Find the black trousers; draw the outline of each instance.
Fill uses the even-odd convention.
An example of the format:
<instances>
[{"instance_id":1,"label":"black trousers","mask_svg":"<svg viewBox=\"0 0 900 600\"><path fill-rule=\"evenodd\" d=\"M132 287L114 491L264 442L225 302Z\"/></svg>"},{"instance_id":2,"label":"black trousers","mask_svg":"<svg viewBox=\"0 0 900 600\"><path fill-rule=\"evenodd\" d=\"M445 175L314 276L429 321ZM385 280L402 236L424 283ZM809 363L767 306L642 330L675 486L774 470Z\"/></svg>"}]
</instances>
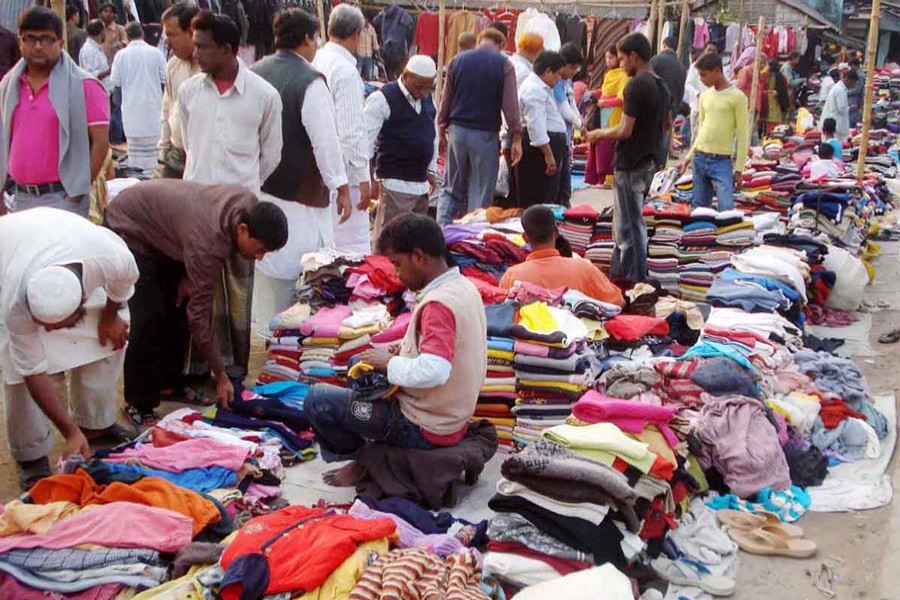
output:
<instances>
[{"instance_id":1,"label":"black trousers","mask_svg":"<svg viewBox=\"0 0 900 600\"><path fill-rule=\"evenodd\" d=\"M562 169L567 148L566 133L549 132L550 145L557 167L557 172L551 176L546 175L546 164L541 149L531 146L530 139L526 129L523 133L522 145L523 149L522 159L514 170L518 196L518 207L525 209L538 204L554 204L558 202Z\"/></svg>"},{"instance_id":2,"label":"black trousers","mask_svg":"<svg viewBox=\"0 0 900 600\"><path fill-rule=\"evenodd\" d=\"M126 402L143 412L149 412L159 406L161 389L180 387L189 337L189 331L185 308L176 306L179 284L185 273L182 263L166 258L145 255L133 251L140 274L134 293L129 302L131 317L131 327L124 368L124 393Z\"/></svg>"}]
</instances>

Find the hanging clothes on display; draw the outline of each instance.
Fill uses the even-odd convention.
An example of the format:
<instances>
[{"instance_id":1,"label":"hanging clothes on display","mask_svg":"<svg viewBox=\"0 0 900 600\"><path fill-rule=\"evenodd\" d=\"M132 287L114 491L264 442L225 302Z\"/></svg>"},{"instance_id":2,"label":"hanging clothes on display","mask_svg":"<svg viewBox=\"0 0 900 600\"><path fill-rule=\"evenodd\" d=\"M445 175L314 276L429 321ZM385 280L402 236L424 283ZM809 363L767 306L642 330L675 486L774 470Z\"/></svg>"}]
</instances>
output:
<instances>
[{"instance_id":1,"label":"hanging clothes on display","mask_svg":"<svg viewBox=\"0 0 900 600\"><path fill-rule=\"evenodd\" d=\"M430 11L419 14L415 27L414 44L417 48L417 53L428 56L437 62L439 43L440 19L438 14ZM447 31L447 17L445 14L445 31Z\"/></svg>"},{"instance_id":2,"label":"hanging clothes on display","mask_svg":"<svg viewBox=\"0 0 900 600\"><path fill-rule=\"evenodd\" d=\"M414 22L412 16L405 10L396 5L391 5L375 17L372 22L381 39L382 52L388 79L393 80L398 77L403 64L408 56L410 47L413 43L415 30Z\"/></svg>"},{"instance_id":3,"label":"hanging clothes on display","mask_svg":"<svg viewBox=\"0 0 900 600\"><path fill-rule=\"evenodd\" d=\"M477 36L481 28L481 17L475 13L463 10L452 13L448 19L448 26L445 46L446 50L444 60L444 64L448 64L450 60L459 53L458 42L459 35L467 32Z\"/></svg>"}]
</instances>

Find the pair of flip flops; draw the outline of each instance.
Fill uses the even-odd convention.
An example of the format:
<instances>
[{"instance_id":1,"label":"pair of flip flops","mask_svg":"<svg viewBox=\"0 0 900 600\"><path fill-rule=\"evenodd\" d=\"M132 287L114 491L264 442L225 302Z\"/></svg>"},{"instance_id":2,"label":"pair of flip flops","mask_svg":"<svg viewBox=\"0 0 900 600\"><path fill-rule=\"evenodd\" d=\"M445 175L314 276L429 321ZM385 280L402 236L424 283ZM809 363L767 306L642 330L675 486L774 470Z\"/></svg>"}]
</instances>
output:
<instances>
[{"instance_id":1,"label":"pair of flip flops","mask_svg":"<svg viewBox=\"0 0 900 600\"><path fill-rule=\"evenodd\" d=\"M719 521L727 527L728 534L743 551L753 554L797 558L807 558L816 553L817 547L815 542L803 538L804 532L800 527L781 522L777 515L764 511L749 513L732 510L721 510L716 513Z\"/></svg>"}]
</instances>

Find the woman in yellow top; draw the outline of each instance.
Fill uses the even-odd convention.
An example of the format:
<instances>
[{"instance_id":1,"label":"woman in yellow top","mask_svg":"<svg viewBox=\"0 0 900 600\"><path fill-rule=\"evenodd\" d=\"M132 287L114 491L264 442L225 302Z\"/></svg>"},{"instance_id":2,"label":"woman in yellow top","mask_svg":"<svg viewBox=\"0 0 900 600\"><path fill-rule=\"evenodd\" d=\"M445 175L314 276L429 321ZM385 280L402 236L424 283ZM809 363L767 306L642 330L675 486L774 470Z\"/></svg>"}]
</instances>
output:
<instances>
[{"instance_id":1,"label":"woman in yellow top","mask_svg":"<svg viewBox=\"0 0 900 600\"><path fill-rule=\"evenodd\" d=\"M620 67L616 48L614 44L606 51L605 62L607 70L600 89L590 92L596 99L600 120L599 128L613 127L621 121L624 89L630 79L624 69ZM586 166L585 182L590 185L602 184L605 188L610 188L612 184L613 162L615 147L615 140L601 140L591 143Z\"/></svg>"},{"instance_id":2,"label":"woman in yellow top","mask_svg":"<svg viewBox=\"0 0 900 600\"><path fill-rule=\"evenodd\" d=\"M790 122L793 113L789 91L789 85L787 80L781 72L777 61L773 60L769 62L768 69L764 72L766 84L765 110L760 119L760 136L770 135L777 126Z\"/></svg>"}]
</instances>

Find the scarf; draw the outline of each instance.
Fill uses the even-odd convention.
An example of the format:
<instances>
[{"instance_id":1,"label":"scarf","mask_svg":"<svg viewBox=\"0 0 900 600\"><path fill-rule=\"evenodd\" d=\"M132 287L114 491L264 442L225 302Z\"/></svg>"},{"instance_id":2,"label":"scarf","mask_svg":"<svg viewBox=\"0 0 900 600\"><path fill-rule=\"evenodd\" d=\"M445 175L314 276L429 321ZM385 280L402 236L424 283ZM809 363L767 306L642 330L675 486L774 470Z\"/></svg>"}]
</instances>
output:
<instances>
[{"instance_id":1,"label":"scarf","mask_svg":"<svg viewBox=\"0 0 900 600\"><path fill-rule=\"evenodd\" d=\"M49 75L49 97L59 122L59 178L69 197L76 197L91 193L90 163L90 144L86 111L86 103L83 86L85 79L92 78L87 72L79 68L64 51ZM0 82L0 143L0 176L5 185L7 178L12 119L19 100L20 80L26 69L25 60L20 60Z\"/></svg>"}]
</instances>

